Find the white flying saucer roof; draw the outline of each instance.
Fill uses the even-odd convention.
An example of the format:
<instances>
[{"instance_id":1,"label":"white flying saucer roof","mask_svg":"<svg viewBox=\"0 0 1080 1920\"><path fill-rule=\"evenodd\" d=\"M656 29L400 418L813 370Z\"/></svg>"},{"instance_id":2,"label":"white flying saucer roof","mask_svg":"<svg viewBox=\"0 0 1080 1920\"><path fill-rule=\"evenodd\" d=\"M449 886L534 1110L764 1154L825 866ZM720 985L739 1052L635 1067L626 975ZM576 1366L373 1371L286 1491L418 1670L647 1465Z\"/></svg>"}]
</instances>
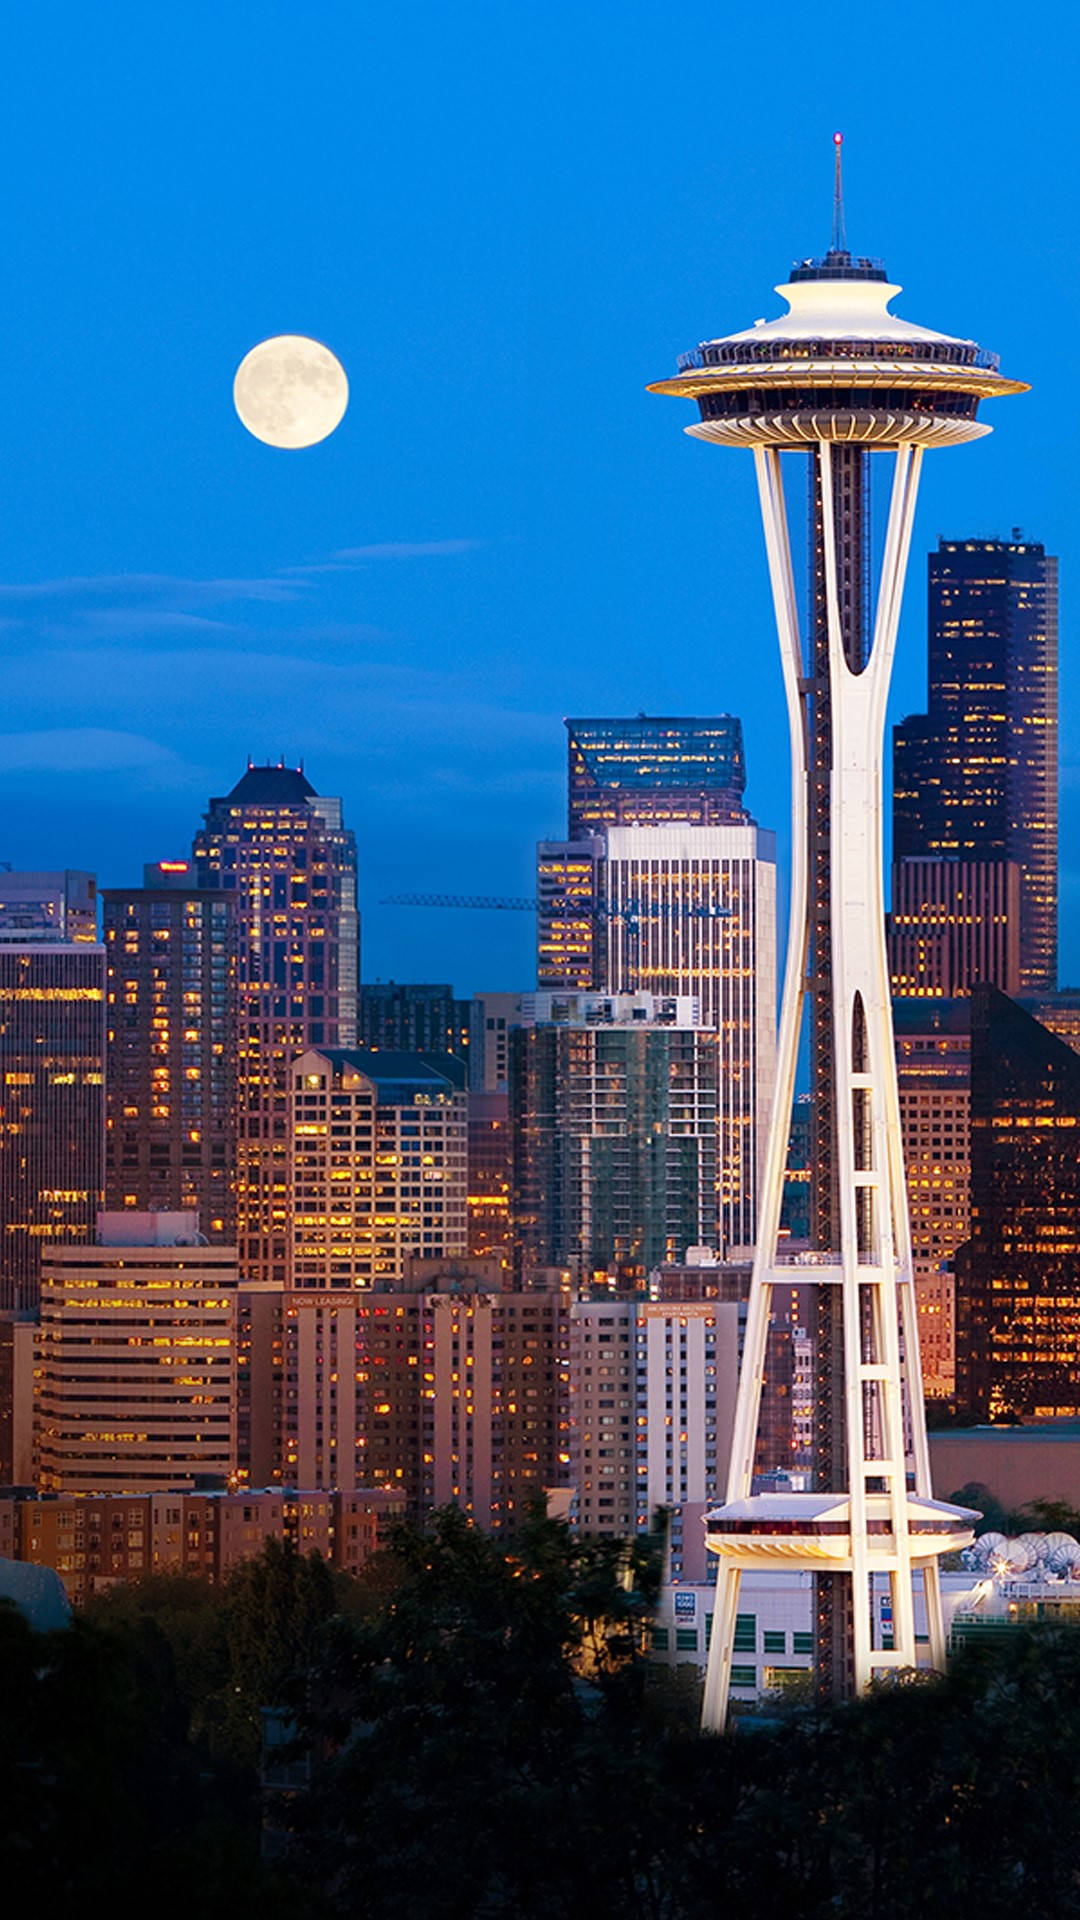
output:
<instances>
[{"instance_id":1,"label":"white flying saucer roof","mask_svg":"<svg viewBox=\"0 0 1080 1920\"><path fill-rule=\"evenodd\" d=\"M712 345L745 342L864 339L875 341L906 341L967 346L976 344L897 318L888 311L889 302L902 291L900 286L882 281L825 279L786 283L774 289L789 304L788 314L706 343Z\"/></svg>"}]
</instances>

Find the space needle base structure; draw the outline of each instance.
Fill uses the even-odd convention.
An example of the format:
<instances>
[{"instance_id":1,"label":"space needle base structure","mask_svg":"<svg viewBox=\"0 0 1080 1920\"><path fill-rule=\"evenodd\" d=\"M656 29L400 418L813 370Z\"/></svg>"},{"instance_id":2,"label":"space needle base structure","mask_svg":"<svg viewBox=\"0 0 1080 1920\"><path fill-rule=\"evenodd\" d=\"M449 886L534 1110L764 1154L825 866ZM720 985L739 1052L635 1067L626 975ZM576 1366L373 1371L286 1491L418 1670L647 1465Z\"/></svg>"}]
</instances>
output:
<instances>
[{"instance_id":1,"label":"space needle base structure","mask_svg":"<svg viewBox=\"0 0 1080 1920\"><path fill-rule=\"evenodd\" d=\"M649 390L696 400L701 419L685 431L708 442L753 449L786 697L792 760L792 867L789 930L776 1077L725 1504L707 1514L707 1545L719 1562L702 1726L719 1731L726 1719L740 1581L743 1571L813 1571L831 1609L841 1592L837 1694L863 1691L881 1673L917 1665L913 1575L922 1573L931 1666L945 1666L938 1556L971 1543L973 1512L933 1500L919 1362L916 1309L885 942L882 819L885 714L922 457L926 448L964 444L990 431L975 418L982 399L1026 390L974 344L907 323L887 311L899 291L878 262L850 255L844 241L838 145L833 241L825 257L798 263L780 293L789 312L682 356L679 373ZM827 1443L818 1449L820 1492L753 1493L754 1458L773 1287L798 1282L819 1288L818 1418ZM785 1258L778 1235L800 1033L808 994L811 998L820 1198L816 1248ZM810 582L805 623L800 623L781 456L803 458L811 508ZM888 517L872 610L869 549L869 460L892 467ZM887 1575L892 1613L891 1645L874 1622L872 1577Z\"/></svg>"}]
</instances>

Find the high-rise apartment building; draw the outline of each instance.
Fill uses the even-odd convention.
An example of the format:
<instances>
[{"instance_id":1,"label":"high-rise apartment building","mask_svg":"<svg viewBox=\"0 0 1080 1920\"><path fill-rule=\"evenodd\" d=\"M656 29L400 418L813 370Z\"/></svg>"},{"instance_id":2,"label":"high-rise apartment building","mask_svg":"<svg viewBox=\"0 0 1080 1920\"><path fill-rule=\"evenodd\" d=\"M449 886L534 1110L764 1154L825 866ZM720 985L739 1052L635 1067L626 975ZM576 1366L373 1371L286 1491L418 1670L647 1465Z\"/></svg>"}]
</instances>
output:
<instances>
[{"instance_id":1,"label":"high-rise apartment building","mask_svg":"<svg viewBox=\"0 0 1080 1920\"><path fill-rule=\"evenodd\" d=\"M285 1476L316 1487L393 1489L404 1497L408 1518L418 1521L436 1507L454 1502L485 1530L511 1533L524 1519L530 1499L565 1477L565 1332L563 1303L558 1288L507 1291L498 1261L417 1259L398 1283L352 1294L289 1294L285 1311L286 1379Z\"/></svg>"},{"instance_id":2,"label":"high-rise apartment building","mask_svg":"<svg viewBox=\"0 0 1080 1920\"><path fill-rule=\"evenodd\" d=\"M633 1298L602 1295L575 1299L569 1309L568 1342L568 1399L567 1470L574 1491L572 1521L583 1533L629 1538L637 1525L637 1303Z\"/></svg>"},{"instance_id":3,"label":"high-rise apartment building","mask_svg":"<svg viewBox=\"0 0 1080 1920\"><path fill-rule=\"evenodd\" d=\"M568 1476L560 1455L565 1454L565 1308L557 1288L504 1292L500 1273L490 1289L468 1282L439 1282L425 1295L422 1385L422 1502L426 1511L454 1502L481 1528L502 1535L513 1534L527 1518L530 1504Z\"/></svg>"},{"instance_id":4,"label":"high-rise apartment building","mask_svg":"<svg viewBox=\"0 0 1080 1920\"><path fill-rule=\"evenodd\" d=\"M238 1000L237 1231L242 1274L247 1281L285 1282L288 1242L289 1065L309 1047L351 1048L356 1043L358 960L355 839L343 825L340 799L320 797L302 772L282 765L249 767L229 795L213 799L193 847L199 888L220 889L235 896Z\"/></svg>"},{"instance_id":5,"label":"high-rise apartment building","mask_svg":"<svg viewBox=\"0 0 1080 1920\"><path fill-rule=\"evenodd\" d=\"M409 1256L458 1257L467 1252L468 1099L464 1064L451 1055L308 1049L291 1065L290 1168L291 1207L290 1284L299 1291L337 1291L400 1283Z\"/></svg>"},{"instance_id":6,"label":"high-rise apartment building","mask_svg":"<svg viewBox=\"0 0 1080 1920\"><path fill-rule=\"evenodd\" d=\"M731 1300L705 1299L697 1301L642 1301L637 1308L636 1356L638 1415L636 1426L638 1527L644 1532L658 1506L669 1511L669 1564L671 1577L700 1577L705 1571L703 1520L706 1505L721 1497L728 1469L740 1352L740 1304Z\"/></svg>"},{"instance_id":7,"label":"high-rise apartment building","mask_svg":"<svg viewBox=\"0 0 1080 1920\"><path fill-rule=\"evenodd\" d=\"M188 1212L197 1215L200 1229L211 1242L235 1244L236 1070L236 1008L235 895L196 886L193 864L173 859L147 866L143 888L103 890L108 1022L107 1074L106 1207L149 1213Z\"/></svg>"},{"instance_id":8,"label":"high-rise apartment building","mask_svg":"<svg viewBox=\"0 0 1080 1920\"><path fill-rule=\"evenodd\" d=\"M1016 536L1011 540L942 540L929 559L928 712L905 719L894 731L894 857L1012 863L1018 868L1020 892L1019 957L1021 989L1027 993L1043 992L1056 986L1058 874L1057 736L1058 732L1057 634L1058 616L1057 562L1041 545Z\"/></svg>"},{"instance_id":9,"label":"high-rise apartment building","mask_svg":"<svg viewBox=\"0 0 1080 1920\"><path fill-rule=\"evenodd\" d=\"M958 1404L974 1420L1075 1417L1080 1408L1080 1059L1067 1043L992 987L975 989L971 1005L971 1235L956 1257L956 1387Z\"/></svg>"},{"instance_id":10,"label":"high-rise apartment building","mask_svg":"<svg viewBox=\"0 0 1080 1920\"><path fill-rule=\"evenodd\" d=\"M50 938L37 942L0 941L0 1308L17 1311L37 1308L42 1253L62 1245L90 1241L102 1199L105 1128L105 951L101 945Z\"/></svg>"},{"instance_id":11,"label":"high-rise apartment building","mask_svg":"<svg viewBox=\"0 0 1080 1920\"><path fill-rule=\"evenodd\" d=\"M626 1283L641 1282L652 1267L681 1255L689 1245L717 1246L722 1224L718 1162L720 1036L697 1026L693 1001L639 996L540 995L523 997L523 1025L512 1034L513 1217L518 1257L528 1266L568 1269L577 1280L615 1270Z\"/></svg>"},{"instance_id":12,"label":"high-rise apartment building","mask_svg":"<svg viewBox=\"0 0 1080 1920\"><path fill-rule=\"evenodd\" d=\"M200 1474L230 1475L236 1465L236 1298L238 1277L235 1248L198 1244L195 1216L124 1213L100 1215L98 1245L52 1248L43 1262L39 1352L35 1385L35 1441L39 1485L44 1492L125 1493L193 1485Z\"/></svg>"}]
</instances>

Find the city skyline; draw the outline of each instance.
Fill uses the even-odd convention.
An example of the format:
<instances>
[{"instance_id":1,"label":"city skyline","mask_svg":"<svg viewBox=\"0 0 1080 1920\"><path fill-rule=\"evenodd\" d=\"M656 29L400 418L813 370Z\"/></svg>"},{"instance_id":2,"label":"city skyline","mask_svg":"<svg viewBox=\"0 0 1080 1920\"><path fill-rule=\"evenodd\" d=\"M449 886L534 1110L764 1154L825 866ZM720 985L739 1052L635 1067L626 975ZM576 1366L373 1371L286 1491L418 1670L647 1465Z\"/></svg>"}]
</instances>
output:
<instances>
[{"instance_id":1,"label":"city skyline","mask_svg":"<svg viewBox=\"0 0 1080 1920\"><path fill-rule=\"evenodd\" d=\"M358 838L369 977L419 979L435 932L457 990L527 979L528 925L379 908L405 863L417 888L527 892L532 844L560 829L563 714L732 711L743 719L754 818L783 831L787 803L769 721L778 695L757 529L735 482L668 440L639 389L676 333L759 304L794 252L827 239L829 134L845 129L852 244L904 261L913 306L993 341L1031 370L1033 401L1009 444L961 464L946 494L931 474L915 529L916 556L947 535L1024 531L1061 557L1065 591L1062 672L1070 673L1072 423L1056 413L1053 317L1074 307L1067 61L1047 62L1028 39L1004 73L989 42L970 52L969 80L944 120L928 99L866 104L840 67L793 105L782 132L763 130L754 100L736 91L723 122L687 111L683 79L654 56L670 31L657 10L593 6L584 20L554 11L420 8L417 50L345 6L325 9L336 61L271 29L252 47L243 6L222 20L197 6L178 27L153 18L121 42L64 4L47 64L32 24L13 26L12 203L6 231L7 417L4 592L8 668L0 769L9 826L0 855L20 868L82 866L108 886L135 885L144 861L184 851L193 811L237 777L246 757L304 759L319 790L341 794ZM351 380L350 414L326 446L290 456L251 442L231 412L231 376L254 341L281 327L304 327L340 353ZM1078 744L1067 720L1063 745L1063 981L1080 973L1069 939ZM921 608L909 597L892 717L923 708ZM730 59L754 52L751 24L738 24Z\"/></svg>"}]
</instances>

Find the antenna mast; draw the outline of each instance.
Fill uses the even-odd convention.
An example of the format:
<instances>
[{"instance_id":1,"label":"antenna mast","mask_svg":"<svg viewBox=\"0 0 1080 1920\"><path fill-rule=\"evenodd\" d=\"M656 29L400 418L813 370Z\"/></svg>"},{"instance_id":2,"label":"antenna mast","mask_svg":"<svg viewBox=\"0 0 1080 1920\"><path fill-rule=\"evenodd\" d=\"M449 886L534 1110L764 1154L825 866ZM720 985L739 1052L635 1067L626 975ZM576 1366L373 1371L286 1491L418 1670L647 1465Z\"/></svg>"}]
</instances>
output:
<instances>
[{"instance_id":1,"label":"antenna mast","mask_svg":"<svg viewBox=\"0 0 1080 1920\"><path fill-rule=\"evenodd\" d=\"M833 136L835 159L834 195L832 234L830 252L841 253L847 251L844 218L842 172L842 157L843 135L837 131Z\"/></svg>"}]
</instances>

